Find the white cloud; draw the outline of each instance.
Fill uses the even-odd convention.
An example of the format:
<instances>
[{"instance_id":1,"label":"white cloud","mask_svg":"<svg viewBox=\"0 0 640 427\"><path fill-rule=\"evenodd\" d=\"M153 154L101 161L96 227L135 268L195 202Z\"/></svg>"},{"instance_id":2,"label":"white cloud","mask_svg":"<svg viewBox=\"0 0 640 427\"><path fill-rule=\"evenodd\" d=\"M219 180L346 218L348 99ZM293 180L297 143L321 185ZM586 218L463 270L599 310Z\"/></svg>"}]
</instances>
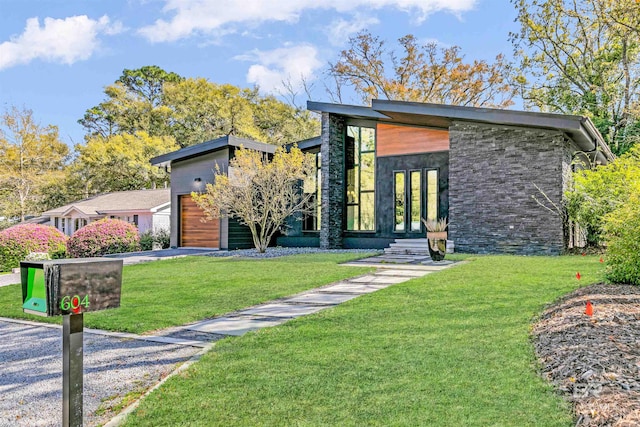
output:
<instances>
[{"instance_id":1,"label":"white cloud","mask_svg":"<svg viewBox=\"0 0 640 427\"><path fill-rule=\"evenodd\" d=\"M453 46L449 43L447 43L443 42L436 38L424 38L420 40L420 44L426 45L435 44L437 47L442 48L449 48Z\"/></svg>"},{"instance_id":2,"label":"white cloud","mask_svg":"<svg viewBox=\"0 0 640 427\"><path fill-rule=\"evenodd\" d=\"M301 88L304 81L311 80L315 71L324 64L317 57L318 53L316 48L308 44L286 46L268 51L254 50L246 54L235 57L234 59L257 62L257 64L251 65L247 73L247 82L258 85L262 91L270 93L282 93L284 89L283 81L289 84L295 89Z\"/></svg>"},{"instance_id":3,"label":"white cloud","mask_svg":"<svg viewBox=\"0 0 640 427\"><path fill-rule=\"evenodd\" d=\"M98 37L100 33L111 35L124 31L120 22L112 24L106 15L97 20L90 19L85 15L68 17L64 19L45 18L42 27L37 17L28 19L23 33L17 36L12 36L9 40L0 44L0 70L20 64L26 64L35 59L41 59L51 62L57 62L68 64L87 59L97 50L100 44Z\"/></svg>"},{"instance_id":4,"label":"white cloud","mask_svg":"<svg viewBox=\"0 0 640 427\"><path fill-rule=\"evenodd\" d=\"M368 28L380 22L376 17L364 16L356 13L353 17L348 20L340 18L332 22L330 26L327 29L329 40L332 44L338 46L343 45L348 38L354 34L366 28Z\"/></svg>"},{"instance_id":5,"label":"white cloud","mask_svg":"<svg viewBox=\"0 0 640 427\"><path fill-rule=\"evenodd\" d=\"M341 13L353 13L362 10L370 11L387 7L401 10L411 14L414 20L421 21L431 14L440 11L446 11L457 14L471 9L478 0L347 0L215 0L165 0L164 13L174 15L168 20L158 19L154 24L141 28L138 32L152 42L173 41L191 36L195 33L214 33L229 25L240 23L259 23L268 21L285 22L296 22L303 11L310 9L332 9Z\"/></svg>"}]
</instances>

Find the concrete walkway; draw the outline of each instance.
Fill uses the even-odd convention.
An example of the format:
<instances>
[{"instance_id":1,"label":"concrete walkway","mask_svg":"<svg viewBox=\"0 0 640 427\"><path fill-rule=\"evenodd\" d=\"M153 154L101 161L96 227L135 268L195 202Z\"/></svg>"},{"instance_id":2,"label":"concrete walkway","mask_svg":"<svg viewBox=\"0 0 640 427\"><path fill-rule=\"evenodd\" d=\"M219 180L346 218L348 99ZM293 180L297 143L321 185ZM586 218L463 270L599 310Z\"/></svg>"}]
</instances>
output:
<instances>
[{"instance_id":1,"label":"concrete walkway","mask_svg":"<svg viewBox=\"0 0 640 427\"><path fill-rule=\"evenodd\" d=\"M20 283L21 279L19 273L10 273L8 274L4 274L0 275L0 287Z\"/></svg>"},{"instance_id":2,"label":"concrete walkway","mask_svg":"<svg viewBox=\"0 0 640 427\"><path fill-rule=\"evenodd\" d=\"M367 266L377 268L373 273L344 280L277 300L271 301L218 317L162 331L154 335L158 337L164 337L209 342L228 336L240 336L248 332L279 325L293 319L333 307L362 295L378 291L387 287L451 267L454 263L450 261L434 262L428 257L407 255L399 256L381 255L344 264L351 266Z\"/></svg>"}]
</instances>

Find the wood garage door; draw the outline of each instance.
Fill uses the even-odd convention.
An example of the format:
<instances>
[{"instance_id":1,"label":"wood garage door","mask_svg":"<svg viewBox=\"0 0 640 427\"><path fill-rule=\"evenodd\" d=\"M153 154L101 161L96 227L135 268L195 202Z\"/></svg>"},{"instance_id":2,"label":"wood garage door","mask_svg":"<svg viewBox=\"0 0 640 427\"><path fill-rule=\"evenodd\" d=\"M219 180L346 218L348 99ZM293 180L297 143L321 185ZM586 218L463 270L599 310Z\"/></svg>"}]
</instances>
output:
<instances>
[{"instance_id":1,"label":"wood garage door","mask_svg":"<svg viewBox=\"0 0 640 427\"><path fill-rule=\"evenodd\" d=\"M203 211L195 204L190 195L180 196L180 247L195 247L220 248L220 219L203 222L200 220L205 217Z\"/></svg>"}]
</instances>

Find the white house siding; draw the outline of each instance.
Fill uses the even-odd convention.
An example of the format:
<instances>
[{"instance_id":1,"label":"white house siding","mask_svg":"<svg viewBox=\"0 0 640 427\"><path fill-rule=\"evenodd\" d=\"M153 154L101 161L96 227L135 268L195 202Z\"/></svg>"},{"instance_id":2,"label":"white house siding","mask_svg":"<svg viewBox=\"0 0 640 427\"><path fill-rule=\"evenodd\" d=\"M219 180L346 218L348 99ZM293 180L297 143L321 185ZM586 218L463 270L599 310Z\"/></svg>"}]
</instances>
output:
<instances>
[{"instance_id":1,"label":"white house siding","mask_svg":"<svg viewBox=\"0 0 640 427\"><path fill-rule=\"evenodd\" d=\"M164 230L169 231L170 229L171 211L170 207L167 207L161 210L160 210L153 215L153 228L154 232L159 232L157 231Z\"/></svg>"}]
</instances>

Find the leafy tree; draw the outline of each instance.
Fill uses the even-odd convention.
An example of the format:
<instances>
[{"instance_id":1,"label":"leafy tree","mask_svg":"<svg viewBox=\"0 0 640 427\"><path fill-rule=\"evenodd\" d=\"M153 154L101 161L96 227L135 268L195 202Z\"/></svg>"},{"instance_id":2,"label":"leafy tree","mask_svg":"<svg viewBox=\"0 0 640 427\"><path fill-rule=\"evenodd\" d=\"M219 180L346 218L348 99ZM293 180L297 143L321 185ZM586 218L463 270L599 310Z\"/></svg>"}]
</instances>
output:
<instances>
[{"instance_id":1,"label":"leafy tree","mask_svg":"<svg viewBox=\"0 0 640 427\"><path fill-rule=\"evenodd\" d=\"M165 102L172 112L170 116L169 133L184 147L226 135L235 135L278 145L297 141L315 136L319 133L319 122L310 116L309 112L296 109L270 96L261 96L256 89L243 89L233 85L212 83L202 77L195 79L187 79L178 83L165 85Z\"/></svg>"},{"instance_id":2,"label":"leafy tree","mask_svg":"<svg viewBox=\"0 0 640 427\"><path fill-rule=\"evenodd\" d=\"M330 66L330 73L336 81L339 92L342 85L349 85L360 95L365 103L377 98L471 106L489 106L506 107L510 105L515 94L514 90L508 82L509 68L502 55L498 55L493 65L481 60L465 63L459 47L439 48L434 42L420 45L413 35L406 35L398 40L402 50L401 54L388 49L384 41L364 31L349 39L350 48L341 52L339 60Z\"/></svg>"},{"instance_id":3,"label":"leafy tree","mask_svg":"<svg viewBox=\"0 0 640 427\"><path fill-rule=\"evenodd\" d=\"M98 105L88 109L83 118L78 121L87 131L87 137L100 136L105 138L115 134L126 133L132 134L139 131L143 131L152 136L161 136L166 134L166 124L170 111L164 104L164 84L181 82L184 78L175 73L166 71L157 66L152 65L133 70L124 69L122 74L115 83L106 87L104 91L107 99Z\"/></svg>"},{"instance_id":4,"label":"leafy tree","mask_svg":"<svg viewBox=\"0 0 640 427\"><path fill-rule=\"evenodd\" d=\"M543 111L589 115L606 139L615 154L622 154L638 140L640 124L640 30L638 26L640 11L640 3L634 0L511 0L518 12L518 20L521 26L520 32L510 35L520 61L520 74L517 78L522 87L522 94L527 106L537 108Z\"/></svg>"},{"instance_id":5,"label":"leafy tree","mask_svg":"<svg viewBox=\"0 0 640 427\"><path fill-rule=\"evenodd\" d=\"M319 133L319 122L312 117L309 112L297 109L277 100L271 96L261 96L256 88L247 89L228 84L215 84L203 78L185 79L174 73L169 73L155 66L149 66L134 70L124 70L122 76L113 84L105 88L106 100L86 112L84 118L78 121L87 130L87 139L98 136L104 138L124 133L131 134L142 131L151 136L173 136L182 148L222 136L233 135L276 144L288 143L312 137Z\"/></svg>"},{"instance_id":6,"label":"leafy tree","mask_svg":"<svg viewBox=\"0 0 640 427\"><path fill-rule=\"evenodd\" d=\"M44 210L42 203L44 194L43 189L63 178L63 172L69 152L67 145L59 140L57 127L51 125L42 127L34 121L32 110L13 107L5 112L0 118L0 215L9 218L17 217L23 220L27 214L38 214Z\"/></svg>"},{"instance_id":7,"label":"leafy tree","mask_svg":"<svg viewBox=\"0 0 640 427\"><path fill-rule=\"evenodd\" d=\"M179 149L172 137L164 137L150 136L144 132L138 132L132 135L128 134L115 135L106 138L98 136L91 138L83 145L76 145L77 157L71 166L72 179L80 190L85 196L101 192L119 191L149 188L155 188L168 182L169 178L167 173L162 169L152 166L149 161L153 157Z\"/></svg>"},{"instance_id":8,"label":"leafy tree","mask_svg":"<svg viewBox=\"0 0 640 427\"><path fill-rule=\"evenodd\" d=\"M629 199L614 211L605 216L604 228L606 233L607 249L607 267L605 272L607 279L613 282L640 285L640 181L634 181Z\"/></svg>"},{"instance_id":9,"label":"leafy tree","mask_svg":"<svg viewBox=\"0 0 640 427\"><path fill-rule=\"evenodd\" d=\"M312 155L303 153L295 146L288 153L284 147L278 147L271 160L265 154L252 150L238 149L234 158L230 161L228 174L217 167L213 184L207 184L205 194L192 193L192 197L198 206L202 208L209 220L226 216L236 218L243 224L247 225L251 231L255 247L260 252L265 252L274 234L285 227L286 220L295 213L306 211L312 194L301 191L300 183L307 179L313 179L315 172L315 163Z\"/></svg>"},{"instance_id":10,"label":"leafy tree","mask_svg":"<svg viewBox=\"0 0 640 427\"><path fill-rule=\"evenodd\" d=\"M274 96L266 96L256 100L253 113L256 126L260 129L261 135L259 140L276 145L281 145L295 142L314 137L320 134L320 124L318 120L311 116L311 113L305 109L295 108L285 103L278 101Z\"/></svg>"},{"instance_id":11,"label":"leafy tree","mask_svg":"<svg viewBox=\"0 0 640 427\"><path fill-rule=\"evenodd\" d=\"M605 224L605 219L622 207L630 198L640 180L640 145L637 145L608 165L598 167L594 169L586 169L575 172L573 189L566 194L567 200L567 208L570 218L588 231L588 241L592 244L601 244L604 239L603 225Z\"/></svg>"},{"instance_id":12,"label":"leafy tree","mask_svg":"<svg viewBox=\"0 0 640 427\"><path fill-rule=\"evenodd\" d=\"M165 86L166 100L171 112L170 125L168 132L174 136L181 146L188 146L226 135L231 135L255 139L260 139L260 130L255 124L253 118L253 100L258 97L257 90L242 89L228 84L219 85L202 78L187 79L179 83Z\"/></svg>"}]
</instances>

